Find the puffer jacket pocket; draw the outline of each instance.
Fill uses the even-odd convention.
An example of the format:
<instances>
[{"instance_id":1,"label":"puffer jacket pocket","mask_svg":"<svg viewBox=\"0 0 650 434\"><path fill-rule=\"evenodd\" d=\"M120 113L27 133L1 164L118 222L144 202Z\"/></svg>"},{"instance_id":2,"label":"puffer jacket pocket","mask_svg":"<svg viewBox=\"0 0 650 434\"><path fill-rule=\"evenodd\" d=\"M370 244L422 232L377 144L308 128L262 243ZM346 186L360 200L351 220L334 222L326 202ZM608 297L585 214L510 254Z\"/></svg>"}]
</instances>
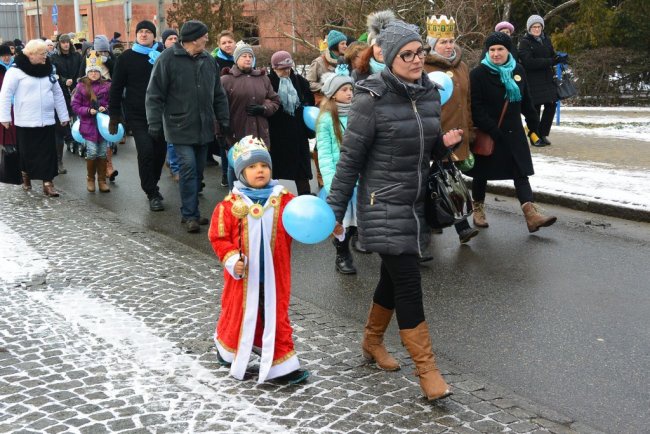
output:
<instances>
[{"instance_id":1,"label":"puffer jacket pocket","mask_svg":"<svg viewBox=\"0 0 650 434\"><path fill-rule=\"evenodd\" d=\"M166 120L167 126L177 129L181 129L189 127L190 115L189 113L181 113L177 114L170 114L165 116Z\"/></svg>"},{"instance_id":2,"label":"puffer jacket pocket","mask_svg":"<svg viewBox=\"0 0 650 434\"><path fill-rule=\"evenodd\" d=\"M399 196L400 188L406 183L397 183L374 190L370 194L370 205L374 205L376 202L380 201L385 202L390 200L391 198Z\"/></svg>"}]
</instances>

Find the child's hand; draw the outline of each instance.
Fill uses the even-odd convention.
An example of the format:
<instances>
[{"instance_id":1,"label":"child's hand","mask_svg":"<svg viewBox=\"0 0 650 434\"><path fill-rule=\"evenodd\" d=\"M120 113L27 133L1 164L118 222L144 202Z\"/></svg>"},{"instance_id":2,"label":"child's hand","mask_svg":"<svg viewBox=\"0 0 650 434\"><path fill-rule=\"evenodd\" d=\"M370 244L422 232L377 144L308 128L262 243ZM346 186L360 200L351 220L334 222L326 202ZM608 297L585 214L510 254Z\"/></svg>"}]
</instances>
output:
<instances>
[{"instance_id":1,"label":"child's hand","mask_svg":"<svg viewBox=\"0 0 650 434\"><path fill-rule=\"evenodd\" d=\"M341 223L339 223L337 222L333 231L333 235L338 236L342 235L344 232L344 228Z\"/></svg>"},{"instance_id":2,"label":"child's hand","mask_svg":"<svg viewBox=\"0 0 650 434\"><path fill-rule=\"evenodd\" d=\"M245 268L245 265L243 260L239 260L235 265L234 268L234 272L239 276L243 276Z\"/></svg>"},{"instance_id":3,"label":"child's hand","mask_svg":"<svg viewBox=\"0 0 650 434\"><path fill-rule=\"evenodd\" d=\"M100 110L98 111L102 113L106 112L106 108L102 106L100 106L98 110Z\"/></svg>"},{"instance_id":4,"label":"child's hand","mask_svg":"<svg viewBox=\"0 0 650 434\"><path fill-rule=\"evenodd\" d=\"M98 111L92 108L89 111L90 114L94 116L94 114L95 116L97 112Z\"/></svg>"}]
</instances>

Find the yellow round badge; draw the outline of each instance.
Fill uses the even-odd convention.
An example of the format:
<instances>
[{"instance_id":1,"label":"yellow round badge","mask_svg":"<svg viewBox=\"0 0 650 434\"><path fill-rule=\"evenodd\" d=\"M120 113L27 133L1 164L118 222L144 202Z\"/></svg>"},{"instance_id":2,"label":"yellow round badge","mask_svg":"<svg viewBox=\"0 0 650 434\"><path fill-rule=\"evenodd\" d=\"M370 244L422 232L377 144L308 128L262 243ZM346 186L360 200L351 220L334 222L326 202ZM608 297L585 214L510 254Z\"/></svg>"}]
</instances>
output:
<instances>
[{"instance_id":1,"label":"yellow round badge","mask_svg":"<svg viewBox=\"0 0 650 434\"><path fill-rule=\"evenodd\" d=\"M515 76L514 74L514 80L517 82L521 81L521 79L522 79L520 75L516 74Z\"/></svg>"},{"instance_id":2,"label":"yellow round badge","mask_svg":"<svg viewBox=\"0 0 650 434\"><path fill-rule=\"evenodd\" d=\"M446 73L449 77L453 78L454 75L452 71L447 71Z\"/></svg>"}]
</instances>

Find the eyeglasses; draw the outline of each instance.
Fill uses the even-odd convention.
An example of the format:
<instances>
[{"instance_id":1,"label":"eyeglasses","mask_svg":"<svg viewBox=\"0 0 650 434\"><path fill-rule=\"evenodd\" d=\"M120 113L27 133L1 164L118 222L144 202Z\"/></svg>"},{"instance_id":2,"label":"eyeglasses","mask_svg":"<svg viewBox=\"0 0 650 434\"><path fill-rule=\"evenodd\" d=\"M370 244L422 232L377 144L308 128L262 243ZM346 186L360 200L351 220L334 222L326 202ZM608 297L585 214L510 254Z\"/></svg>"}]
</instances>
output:
<instances>
[{"instance_id":1,"label":"eyeglasses","mask_svg":"<svg viewBox=\"0 0 650 434\"><path fill-rule=\"evenodd\" d=\"M542 29L542 26L538 24L534 24L536 25L533 25L529 28L534 29Z\"/></svg>"},{"instance_id":2,"label":"eyeglasses","mask_svg":"<svg viewBox=\"0 0 650 434\"><path fill-rule=\"evenodd\" d=\"M415 59L416 55L420 60L424 59L428 51L424 48L422 47L415 51L416 52L410 51L405 51L398 54L398 55L403 61L407 63L411 62Z\"/></svg>"}]
</instances>

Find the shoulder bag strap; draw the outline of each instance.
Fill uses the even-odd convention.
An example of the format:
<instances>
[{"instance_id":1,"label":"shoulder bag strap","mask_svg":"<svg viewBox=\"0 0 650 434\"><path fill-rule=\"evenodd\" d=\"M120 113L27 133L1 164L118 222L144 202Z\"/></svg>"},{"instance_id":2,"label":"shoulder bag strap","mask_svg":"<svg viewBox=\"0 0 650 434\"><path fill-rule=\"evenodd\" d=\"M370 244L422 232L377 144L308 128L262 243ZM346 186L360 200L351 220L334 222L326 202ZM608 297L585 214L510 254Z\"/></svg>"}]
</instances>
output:
<instances>
[{"instance_id":1,"label":"shoulder bag strap","mask_svg":"<svg viewBox=\"0 0 650 434\"><path fill-rule=\"evenodd\" d=\"M502 124L509 102L507 97L503 107L497 127L500 128Z\"/></svg>"}]
</instances>

